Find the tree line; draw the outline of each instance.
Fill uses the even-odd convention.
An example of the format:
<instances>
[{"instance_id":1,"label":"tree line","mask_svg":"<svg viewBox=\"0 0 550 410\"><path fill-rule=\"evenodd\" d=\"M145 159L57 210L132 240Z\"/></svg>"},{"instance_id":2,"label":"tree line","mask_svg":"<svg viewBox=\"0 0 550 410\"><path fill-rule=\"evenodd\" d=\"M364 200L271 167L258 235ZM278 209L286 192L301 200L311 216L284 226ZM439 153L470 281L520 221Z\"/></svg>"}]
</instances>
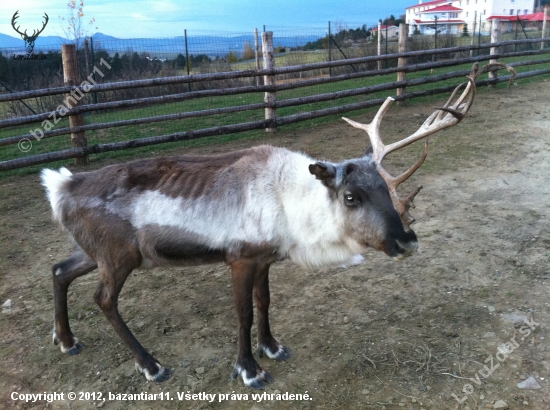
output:
<instances>
[{"instance_id":1,"label":"tree line","mask_svg":"<svg viewBox=\"0 0 550 410\"><path fill-rule=\"evenodd\" d=\"M110 53L104 50L94 51L93 60L91 55L86 55L85 49L80 49L77 54L80 73L82 78L88 77L93 69L93 62L99 62L102 58L112 67L105 71L102 81L127 80L145 78L156 76L186 74L187 62L186 56L180 53L174 59L160 59L153 56L149 53L128 52L122 53ZM6 88L15 92L63 85L63 72L62 55L60 51L50 51L46 53L36 53L36 58L31 60L20 60L11 55L0 53L0 92L7 92ZM221 62L226 59L219 57L212 58L204 54L189 55L189 68L194 69L217 62Z\"/></svg>"},{"instance_id":2,"label":"tree line","mask_svg":"<svg viewBox=\"0 0 550 410\"><path fill-rule=\"evenodd\" d=\"M348 46L354 43L366 42L370 40L371 34L370 30L375 27L367 28L367 24L364 24L360 27L347 29L340 27L336 27L335 33L331 34L333 40L340 46ZM305 50L316 50L328 48L328 35L313 41L308 42L302 47L298 47L298 49ZM405 15L400 16L400 18L396 18L393 14L383 19L379 19L383 26L391 26L393 25L398 26L400 24L405 22Z\"/></svg>"}]
</instances>

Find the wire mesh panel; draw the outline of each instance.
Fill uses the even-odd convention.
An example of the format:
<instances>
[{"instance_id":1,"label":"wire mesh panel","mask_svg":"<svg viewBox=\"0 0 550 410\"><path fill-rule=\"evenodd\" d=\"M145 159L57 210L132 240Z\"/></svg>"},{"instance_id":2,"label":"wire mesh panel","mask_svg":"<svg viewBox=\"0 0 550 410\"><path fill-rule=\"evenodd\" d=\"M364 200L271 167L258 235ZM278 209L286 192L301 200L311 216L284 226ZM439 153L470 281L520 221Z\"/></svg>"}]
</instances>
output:
<instances>
[{"instance_id":1,"label":"wire mesh panel","mask_svg":"<svg viewBox=\"0 0 550 410\"><path fill-rule=\"evenodd\" d=\"M76 80L67 82L60 45L51 50L39 50L33 59L17 59L12 57L21 50L0 49L0 162L73 149L74 133L85 132L88 147L118 144L114 149L142 145L145 138L172 141L272 126L265 119L265 92L276 92L276 100L268 107L278 109L276 122L280 125L342 112L361 104L395 94L398 57L393 55L378 61L378 52L384 55L398 52L398 43L388 32L373 30L376 25L361 22L306 29L278 30L273 31L274 72L261 72L264 66L261 33L204 33L183 31L183 36L158 39L118 39L102 35L84 39L74 58L78 71ZM434 68L408 74L407 79L420 81L417 86L407 84L407 91L422 91L434 86L424 76L436 76L451 70L467 70L472 60L454 69L461 59L488 58L489 46L481 44L473 49L459 47L472 42L459 36L413 36L408 39L407 50L414 52L408 57L407 66L439 63ZM501 47L501 52L528 49L539 44L515 43ZM69 130L69 116L83 115L83 123ZM275 78L275 85L263 86L263 76L272 73ZM67 106L68 95L79 103ZM456 77L452 75L445 80L451 85ZM447 47L444 51L435 49L436 45ZM17 98L2 98L14 94ZM135 141L135 145L125 143Z\"/></svg>"}]
</instances>

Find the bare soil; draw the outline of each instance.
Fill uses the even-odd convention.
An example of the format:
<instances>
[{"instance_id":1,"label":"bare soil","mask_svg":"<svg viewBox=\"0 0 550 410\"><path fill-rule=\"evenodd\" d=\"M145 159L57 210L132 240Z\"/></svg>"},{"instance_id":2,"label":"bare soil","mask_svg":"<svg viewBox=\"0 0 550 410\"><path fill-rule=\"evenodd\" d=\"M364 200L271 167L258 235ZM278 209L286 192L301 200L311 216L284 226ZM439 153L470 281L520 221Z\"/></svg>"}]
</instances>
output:
<instances>
[{"instance_id":1,"label":"bare soil","mask_svg":"<svg viewBox=\"0 0 550 410\"><path fill-rule=\"evenodd\" d=\"M307 393L312 400L254 402L241 380L231 380L237 335L228 268L223 265L138 271L130 276L120 298L121 313L139 340L166 366L175 370L171 379L163 383L150 383L135 372L133 359L93 301L97 273L77 279L70 288L69 303L72 330L87 346L79 356L64 356L51 340L53 306L51 266L71 254L72 244L51 220L50 211L37 175L3 178L0 188L0 304L11 298L12 304L0 312L0 408L144 409L148 408L255 409L489 409L501 399L512 409L550 409L550 299L550 182L550 82L542 82L480 91L468 116L462 123L431 138L428 160L406 185L408 191L422 183L413 214L422 252L400 263L376 251L368 252L366 264L347 269L306 270L285 262L271 267L272 330L293 351L293 358L280 364L264 357L258 361L276 379L266 393ZM368 144L366 134L341 122L299 131L280 131L259 141L306 152L311 155L336 161L361 155ZM11 399L12 392L37 394L69 391L95 393L170 393L171 401L120 401L86 400L27 403ZM411 134L439 102L392 107L381 129L388 141ZM177 393L248 394L248 400L217 402L177 400ZM388 157L388 168L402 171L419 157L421 143ZM243 141L188 150L207 153L232 150L260 143L256 141ZM532 375L543 389L522 391L516 385ZM369 122L372 111L357 120ZM94 159L95 167L107 163Z\"/></svg>"}]
</instances>

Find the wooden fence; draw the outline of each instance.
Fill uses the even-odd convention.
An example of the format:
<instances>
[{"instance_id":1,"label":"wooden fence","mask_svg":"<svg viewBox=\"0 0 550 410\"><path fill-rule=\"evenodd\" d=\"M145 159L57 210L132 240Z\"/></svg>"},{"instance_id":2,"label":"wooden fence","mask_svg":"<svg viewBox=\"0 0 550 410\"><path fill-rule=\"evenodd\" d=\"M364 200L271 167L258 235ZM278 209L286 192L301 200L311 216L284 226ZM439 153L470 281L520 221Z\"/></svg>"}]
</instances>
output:
<instances>
[{"instance_id":1,"label":"wooden fence","mask_svg":"<svg viewBox=\"0 0 550 410\"><path fill-rule=\"evenodd\" d=\"M259 129L273 131L279 126L376 106L383 103L383 97L285 116L277 117L277 109L339 99L352 96L365 96L374 92L396 90L395 100L400 101L411 98L449 92L456 86L437 87L422 91L406 92L407 87L434 83L467 75L470 70L463 70L407 80L405 74L420 71L503 58L550 54L550 49L544 48L515 52L500 52L504 47L549 42L550 38L529 39L498 42L498 32L490 44L477 45L407 52L405 38L401 39L399 53L285 67L274 67L272 58L268 55L264 57L264 69L190 75L101 84L95 83L91 76L81 82L70 76L72 71L66 66L66 86L0 95L0 103L56 95L65 95L67 108L23 117L0 120L0 129L40 122L49 118L69 116L71 126L54 130L43 131L39 139L51 138L70 133L74 148L0 162L0 171L73 158L81 163L88 163L88 155L151 145ZM85 131L182 119L240 112L251 110L265 110L265 119L228 125L90 146L86 142ZM235 106L84 125L80 117L83 113L132 107L147 107L152 105L212 96L233 95L245 93L265 93L264 102ZM208 89L160 96L82 105L75 103L69 104L71 97L85 93L97 93L127 89L244 78L254 79L264 76L264 85L242 86L219 89ZM277 101L276 92L354 79L376 76L397 73L397 81L357 88ZM277 75L369 63L398 59L397 67L362 71L292 82L277 83ZM411 57L444 55L450 53L470 55L472 50L481 51L491 49L489 54L439 61L411 65L406 62ZM37 137L29 134L0 139L0 146L15 144ZM498 76L492 72L491 78L477 81L476 85L490 85L509 80L509 76ZM550 58L509 63L513 67L550 63ZM517 79L550 73L547 68L519 73ZM272 37L267 33L262 37L264 53L269 53ZM63 49L65 59L70 60L75 48ZM408 33L407 29L403 26L399 33Z\"/></svg>"}]
</instances>

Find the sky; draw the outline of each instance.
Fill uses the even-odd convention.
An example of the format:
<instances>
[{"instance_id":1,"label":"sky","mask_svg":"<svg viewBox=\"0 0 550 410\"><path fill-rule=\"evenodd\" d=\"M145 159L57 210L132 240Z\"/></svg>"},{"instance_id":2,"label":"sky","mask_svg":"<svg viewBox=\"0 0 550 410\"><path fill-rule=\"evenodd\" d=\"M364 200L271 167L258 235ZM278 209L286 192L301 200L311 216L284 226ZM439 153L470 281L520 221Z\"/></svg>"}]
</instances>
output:
<instances>
[{"instance_id":1,"label":"sky","mask_svg":"<svg viewBox=\"0 0 550 410\"><path fill-rule=\"evenodd\" d=\"M120 38L148 38L181 36L186 28L189 35L195 34L224 33L248 33L257 28L261 31L265 25L267 30L295 30L301 28L325 28L330 20L336 26L347 28L355 28L365 24L372 27L380 19L394 15L398 17L405 12L405 7L417 4L418 0L272 0L189 0L185 1L169 0L84 0L84 16L82 20L89 36L97 32ZM39 36L65 36L64 29L65 25L60 18L69 16L68 0L23 0L11 1L1 0L0 5L0 32L14 37L19 37L11 26L11 19L14 13L19 10L18 24L30 33L35 29L42 27L42 17L45 12L49 15L49 23ZM96 21L91 25L87 24L93 17Z\"/></svg>"}]
</instances>

